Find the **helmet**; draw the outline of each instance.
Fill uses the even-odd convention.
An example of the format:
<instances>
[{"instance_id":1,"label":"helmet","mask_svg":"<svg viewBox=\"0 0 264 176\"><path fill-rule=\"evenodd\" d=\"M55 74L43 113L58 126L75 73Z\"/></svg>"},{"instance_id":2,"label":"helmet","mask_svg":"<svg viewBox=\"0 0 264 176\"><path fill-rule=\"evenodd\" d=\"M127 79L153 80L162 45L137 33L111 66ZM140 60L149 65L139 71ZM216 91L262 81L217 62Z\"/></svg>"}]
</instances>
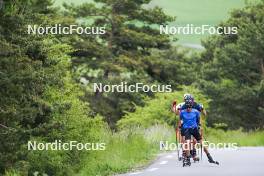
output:
<instances>
[{"instance_id":1,"label":"helmet","mask_svg":"<svg viewBox=\"0 0 264 176\"><path fill-rule=\"evenodd\" d=\"M192 100L193 102L194 99L192 95L187 93L185 94L184 95L184 101L186 102L188 100Z\"/></svg>"}]
</instances>

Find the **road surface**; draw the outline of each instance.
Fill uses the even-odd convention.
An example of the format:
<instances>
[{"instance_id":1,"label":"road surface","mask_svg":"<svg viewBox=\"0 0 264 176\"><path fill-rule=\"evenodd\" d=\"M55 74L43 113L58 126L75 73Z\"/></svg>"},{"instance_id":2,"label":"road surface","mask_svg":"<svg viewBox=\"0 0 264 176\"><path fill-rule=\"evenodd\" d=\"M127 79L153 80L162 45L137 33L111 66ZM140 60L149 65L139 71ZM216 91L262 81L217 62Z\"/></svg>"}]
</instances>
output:
<instances>
[{"instance_id":1,"label":"road surface","mask_svg":"<svg viewBox=\"0 0 264 176\"><path fill-rule=\"evenodd\" d=\"M216 165L208 163L205 155L203 155L203 161L200 161L200 163L192 163L191 167L182 167L182 162L177 161L177 152L163 154L152 164L145 169L124 174L118 176L208 176L264 176L264 147L246 147L244 148L240 148L236 150L215 150L211 151L211 155L213 156L215 160L219 161L220 165Z\"/></svg>"}]
</instances>

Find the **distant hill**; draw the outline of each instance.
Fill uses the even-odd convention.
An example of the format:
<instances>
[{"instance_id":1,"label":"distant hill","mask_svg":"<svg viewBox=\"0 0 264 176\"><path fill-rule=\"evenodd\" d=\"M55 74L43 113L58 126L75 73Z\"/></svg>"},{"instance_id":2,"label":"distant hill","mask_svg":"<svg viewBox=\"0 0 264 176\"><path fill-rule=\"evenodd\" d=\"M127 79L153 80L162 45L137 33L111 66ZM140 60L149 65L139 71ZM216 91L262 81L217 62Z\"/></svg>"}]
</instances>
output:
<instances>
[{"instance_id":1,"label":"distant hill","mask_svg":"<svg viewBox=\"0 0 264 176\"><path fill-rule=\"evenodd\" d=\"M188 24L193 24L196 26L200 26L204 24L212 25L216 25L223 20L227 19L230 11L235 8L240 8L245 5L244 0L153 0L150 6L152 7L157 6L162 7L166 13L177 17L176 21L170 25L175 25L180 26ZM200 44L201 39L207 38L205 35L182 35L184 34L176 36L179 40L178 43L190 45L188 44ZM54 5L60 5L64 2L70 3L79 4L83 2L92 2L92 0L56 0Z\"/></svg>"}]
</instances>

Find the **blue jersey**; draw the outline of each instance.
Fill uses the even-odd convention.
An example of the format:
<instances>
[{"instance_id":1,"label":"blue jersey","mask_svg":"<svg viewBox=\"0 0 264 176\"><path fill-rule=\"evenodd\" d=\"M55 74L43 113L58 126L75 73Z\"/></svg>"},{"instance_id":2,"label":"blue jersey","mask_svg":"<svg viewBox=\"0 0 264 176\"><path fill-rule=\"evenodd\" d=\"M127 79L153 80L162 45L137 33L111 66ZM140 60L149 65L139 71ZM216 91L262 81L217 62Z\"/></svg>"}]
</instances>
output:
<instances>
[{"instance_id":1,"label":"blue jersey","mask_svg":"<svg viewBox=\"0 0 264 176\"><path fill-rule=\"evenodd\" d=\"M197 104L199 103L194 102L192 108L197 110L201 112L203 109L203 105L201 104ZM181 110L183 110L187 109L186 103L185 105L184 103L181 107Z\"/></svg>"},{"instance_id":2,"label":"blue jersey","mask_svg":"<svg viewBox=\"0 0 264 176\"><path fill-rule=\"evenodd\" d=\"M182 121L182 126L184 129L193 128L197 128L199 123L200 117L200 112L195 109L193 109L189 112L186 110L182 110L180 114L180 118Z\"/></svg>"}]
</instances>

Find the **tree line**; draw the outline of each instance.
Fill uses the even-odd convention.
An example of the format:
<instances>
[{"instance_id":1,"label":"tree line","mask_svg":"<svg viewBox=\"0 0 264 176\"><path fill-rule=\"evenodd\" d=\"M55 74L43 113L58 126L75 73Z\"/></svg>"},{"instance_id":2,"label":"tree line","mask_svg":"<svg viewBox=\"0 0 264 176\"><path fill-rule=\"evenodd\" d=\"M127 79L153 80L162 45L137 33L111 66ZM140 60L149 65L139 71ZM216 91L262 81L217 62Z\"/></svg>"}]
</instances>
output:
<instances>
[{"instance_id":1,"label":"tree line","mask_svg":"<svg viewBox=\"0 0 264 176\"><path fill-rule=\"evenodd\" d=\"M219 25L238 26L238 35L225 35L213 36L203 42L205 50L200 53L196 53L174 46L175 39L168 35L160 35L158 27L162 25L166 25L176 19L164 13L160 7L146 8L151 0L96 0L92 3L86 3L76 6L72 4L64 4L62 9L53 6L52 0L7 0L0 12L0 137L1 141L0 150L0 174L11 168L16 168L32 174L34 170L48 171L50 175L72 173L70 165L75 165L77 169L83 153L78 151L70 152L64 151L53 160L49 159L56 155L52 152L38 153L25 152L27 140L52 141L58 138L65 140L75 138L80 141L98 141L100 137L100 130L107 129L109 125L112 130L116 130L116 123L128 112L134 112L137 106L144 106L146 98L156 98L154 93L111 93L93 92L90 83L115 84L125 81L129 84L140 82L146 84L170 84L176 92L183 85L193 85L200 89L210 101L208 109L209 113L208 122L210 126L219 123L225 123L231 129L242 127L249 129L263 128L264 120L264 68L263 64L264 48L264 30L263 26L264 18L264 3L249 4L245 8L233 11L229 19ZM25 28L29 24L53 25L60 24L65 27L74 24L85 26L103 26L107 29L105 35L28 35ZM89 85L83 85L81 80L85 80Z\"/></svg>"}]
</instances>

